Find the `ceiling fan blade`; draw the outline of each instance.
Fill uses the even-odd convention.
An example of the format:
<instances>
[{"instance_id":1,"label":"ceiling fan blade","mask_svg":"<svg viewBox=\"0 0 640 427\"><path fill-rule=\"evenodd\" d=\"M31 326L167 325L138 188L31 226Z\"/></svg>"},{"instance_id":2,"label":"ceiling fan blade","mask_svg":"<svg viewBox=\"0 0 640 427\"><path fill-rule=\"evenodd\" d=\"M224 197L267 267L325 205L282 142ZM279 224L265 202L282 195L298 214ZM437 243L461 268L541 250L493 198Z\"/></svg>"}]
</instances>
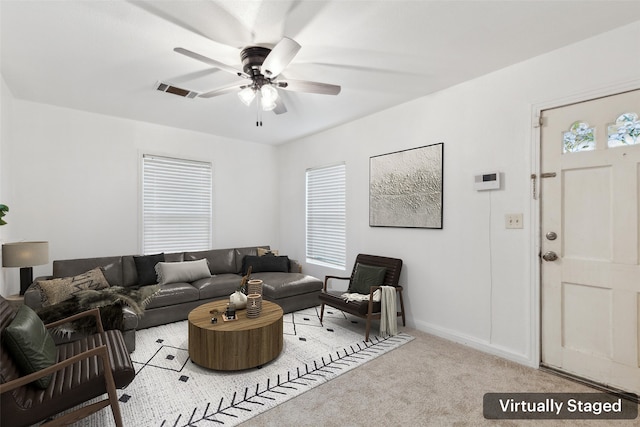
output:
<instances>
[{"instance_id":1,"label":"ceiling fan blade","mask_svg":"<svg viewBox=\"0 0 640 427\"><path fill-rule=\"evenodd\" d=\"M282 72L295 56L301 47L299 44L290 38L284 37L271 51L264 60L261 69L262 74L269 78L274 78Z\"/></svg>"},{"instance_id":2,"label":"ceiling fan blade","mask_svg":"<svg viewBox=\"0 0 640 427\"><path fill-rule=\"evenodd\" d=\"M330 95L338 95L341 90L341 86L317 82L297 80L288 80L284 81L277 81L278 88L290 91L312 93Z\"/></svg>"},{"instance_id":3,"label":"ceiling fan blade","mask_svg":"<svg viewBox=\"0 0 640 427\"><path fill-rule=\"evenodd\" d=\"M209 1L200 7L186 7L180 2L149 0L125 0L129 3L165 21L217 43L223 44L232 47L243 45L253 41L254 33L237 18L225 10L227 8ZM216 16L216 25L211 25L211 16Z\"/></svg>"},{"instance_id":4,"label":"ceiling fan blade","mask_svg":"<svg viewBox=\"0 0 640 427\"><path fill-rule=\"evenodd\" d=\"M198 95L199 98L211 98L217 96L223 95L229 93L236 92L242 89L248 85L245 83L236 83L218 88Z\"/></svg>"},{"instance_id":5,"label":"ceiling fan blade","mask_svg":"<svg viewBox=\"0 0 640 427\"><path fill-rule=\"evenodd\" d=\"M243 78L250 78L247 74L232 67L223 63L188 50L180 47L175 47L174 51L181 54L200 61L228 72Z\"/></svg>"},{"instance_id":6,"label":"ceiling fan blade","mask_svg":"<svg viewBox=\"0 0 640 427\"><path fill-rule=\"evenodd\" d=\"M272 110L276 115L282 114L287 112L287 109L282 98L280 96L276 101L276 107Z\"/></svg>"}]
</instances>

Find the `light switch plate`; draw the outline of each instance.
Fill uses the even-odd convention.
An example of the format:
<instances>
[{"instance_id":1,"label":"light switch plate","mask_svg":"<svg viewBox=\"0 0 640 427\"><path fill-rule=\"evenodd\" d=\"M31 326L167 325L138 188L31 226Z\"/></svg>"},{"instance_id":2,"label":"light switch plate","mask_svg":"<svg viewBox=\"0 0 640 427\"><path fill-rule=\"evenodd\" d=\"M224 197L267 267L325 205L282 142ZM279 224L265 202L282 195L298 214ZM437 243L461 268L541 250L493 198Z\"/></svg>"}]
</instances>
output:
<instances>
[{"instance_id":1,"label":"light switch plate","mask_svg":"<svg viewBox=\"0 0 640 427\"><path fill-rule=\"evenodd\" d=\"M508 229L522 229L523 227L523 214L519 213L517 214L506 214L505 217L505 227Z\"/></svg>"}]
</instances>

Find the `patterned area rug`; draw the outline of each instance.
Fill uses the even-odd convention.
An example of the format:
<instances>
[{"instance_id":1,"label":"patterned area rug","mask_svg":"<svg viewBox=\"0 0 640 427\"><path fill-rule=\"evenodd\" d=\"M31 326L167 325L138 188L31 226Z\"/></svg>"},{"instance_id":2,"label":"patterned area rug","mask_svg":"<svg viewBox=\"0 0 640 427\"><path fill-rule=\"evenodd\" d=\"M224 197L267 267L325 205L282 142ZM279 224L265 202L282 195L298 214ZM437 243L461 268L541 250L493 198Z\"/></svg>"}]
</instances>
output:
<instances>
[{"instance_id":1,"label":"patterned area rug","mask_svg":"<svg viewBox=\"0 0 640 427\"><path fill-rule=\"evenodd\" d=\"M188 355L188 329L186 320L136 332L136 351L130 355L136 369L136 377L128 387L118 391L124 426L234 426L363 364L412 340L411 336L403 333L387 338L374 337L368 342L364 342L364 320L326 307L323 325L319 322L319 307L286 314L284 318L284 344L282 352L275 360L257 368L236 372L221 372L205 369L191 362ZM108 408L80 422L78 426L98 426L115 425L111 413Z\"/></svg>"}]
</instances>

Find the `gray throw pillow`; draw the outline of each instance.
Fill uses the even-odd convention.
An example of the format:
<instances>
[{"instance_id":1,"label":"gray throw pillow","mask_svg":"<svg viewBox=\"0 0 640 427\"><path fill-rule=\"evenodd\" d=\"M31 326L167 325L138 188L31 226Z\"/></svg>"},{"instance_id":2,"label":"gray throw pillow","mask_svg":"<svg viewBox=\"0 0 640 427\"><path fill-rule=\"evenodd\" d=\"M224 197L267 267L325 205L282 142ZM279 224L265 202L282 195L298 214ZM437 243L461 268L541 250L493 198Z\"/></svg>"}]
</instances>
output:
<instances>
[{"instance_id":1,"label":"gray throw pillow","mask_svg":"<svg viewBox=\"0 0 640 427\"><path fill-rule=\"evenodd\" d=\"M52 337L42 321L30 307L22 305L11 323L3 330L2 338L9 353L23 375L27 375L53 365L56 361L56 348ZM51 381L52 374L33 381L38 388L46 389Z\"/></svg>"},{"instance_id":2,"label":"gray throw pillow","mask_svg":"<svg viewBox=\"0 0 640 427\"><path fill-rule=\"evenodd\" d=\"M370 294L370 286L379 286L383 284L386 272L386 268L367 265L359 263L356 266L356 270L352 281L349 286L348 293Z\"/></svg>"},{"instance_id":3,"label":"gray throw pillow","mask_svg":"<svg viewBox=\"0 0 640 427\"><path fill-rule=\"evenodd\" d=\"M211 274L208 265L207 258L194 261L176 262L160 262L156 264L156 270L159 284L162 285L169 283L188 282L192 282L202 278L211 277Z\"/></svg>"}]
</instances>

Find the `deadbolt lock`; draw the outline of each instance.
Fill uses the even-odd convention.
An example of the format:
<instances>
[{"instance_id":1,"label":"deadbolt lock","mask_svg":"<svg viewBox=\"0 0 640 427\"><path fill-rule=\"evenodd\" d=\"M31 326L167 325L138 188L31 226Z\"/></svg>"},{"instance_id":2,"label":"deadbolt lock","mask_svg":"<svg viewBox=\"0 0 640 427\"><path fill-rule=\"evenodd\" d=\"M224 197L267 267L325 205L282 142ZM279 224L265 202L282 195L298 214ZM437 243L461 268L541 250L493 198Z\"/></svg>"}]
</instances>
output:
<instances>
[{"instance_id":1,"label":"deadbolt lock","mask_svg":"<svg viewBox=\"0 0 640 427\"><path fill-rule=\"evenodd\" d=\"M551 241L556 240L557 238L557 234L555 232L551 231L546 233L546 238Z\"/></svg>"}]
</instances>

